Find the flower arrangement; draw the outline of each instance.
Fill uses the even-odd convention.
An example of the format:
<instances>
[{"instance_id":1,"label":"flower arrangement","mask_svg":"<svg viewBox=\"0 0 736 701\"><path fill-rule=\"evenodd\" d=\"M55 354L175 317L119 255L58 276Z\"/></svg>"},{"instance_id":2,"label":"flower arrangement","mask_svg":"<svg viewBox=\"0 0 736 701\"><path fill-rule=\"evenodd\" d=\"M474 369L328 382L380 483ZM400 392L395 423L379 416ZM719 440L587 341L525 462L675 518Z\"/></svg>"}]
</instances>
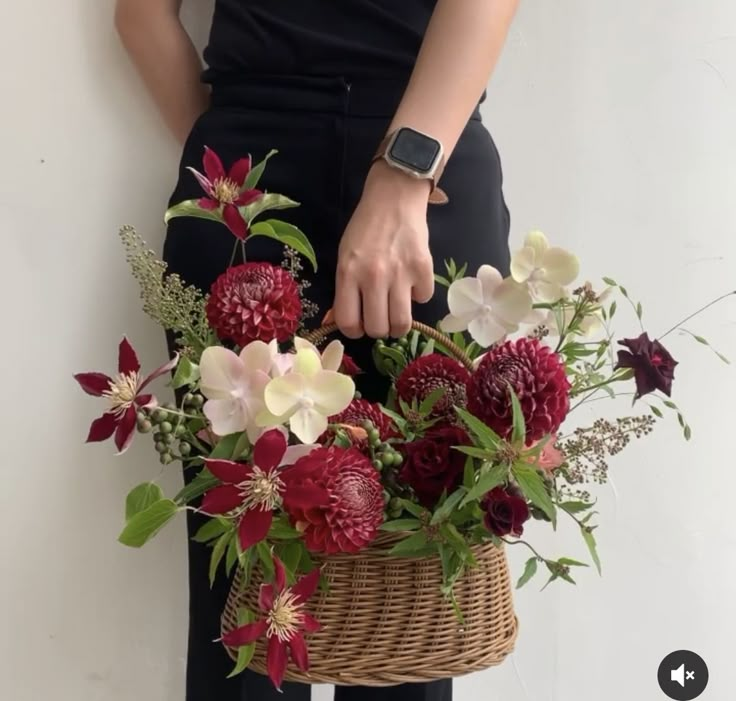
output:
<instances>
[{"instance_id":1,"label":"flower arrangement","mask_svg":"<svg viewBox=\"0 0 736 701\"><path fill-rule=\"evenodd\" d=\"M241 625L222 637L226 646L239 649L236 673L249 665L257 639L266 640L268 672L276 688L281 686L289 658L300 671L309 669L307 636L321 628L307 604L321 581L312 557L361 552L383 533L397 538L387 557L441 558L444 577L437 585L462 617L453 595L454 586L474 561L472 546L483 543L525 543L532 551L517 586L526 584L544 567L549 579L573 582L572 569L588 565L570 557L548 558L520 538L531 518L555 525L560 517L573 519L596 567L601 570L594 532L595 501L587 487L607 481L607 458L650 432L665 410L674 411L688 439L691 429L670 397L677 363L661 342L669 332L652 341L646 333L614 343L613 323L619 298L629 302L640 324L643 310L616 281L605 277L603 289L576 283L580 270L576 256L550 244L541 232L531 232L513 258L509 278L485 264L471 277L451 260L437 282L447 288L449 314L437 324L445 336L414 330L406 338L374 344L376 369L391 379L385 404L369 403L356 392L357 369L337 339L322 349L304 338L305 319L314 311L299 275L302 257L316 269L315 254L306 236L292 224L262 217L266 212L298 205L287 197L256 189L271 155L255 166L245 157L227 170L214 152L206 149L203 174L193 172L203 189L203 198L176 204L165 217L196 217L224 224L234 236L233 258L207 294L187 285L163 264L130 227L120 231L131 268L141 287L144 311L176 337L180 352L145 378L129 340L120 342L117 375L85 372L75 377L84 391L107 402L107 409L90 427L88 441L114 440L119 453L125 453L136 433L149 435L163 465L181 461L190 476L178 494L168 499L155 481L136 486L127 497L122 544L140 548L179 513L191 508L209 517L195 539L212 547L210 577L242 567L246 581L256 565L265 575L256 611L243 611ZM634 406L643 405L642 413L565 432L561 426L577 407L633 384ZM284 265L246 261L247 240L266 235L286 246ZM161 404L148 388L153 379L171 373L177 402Z\"/></svg>"}]
</instances>

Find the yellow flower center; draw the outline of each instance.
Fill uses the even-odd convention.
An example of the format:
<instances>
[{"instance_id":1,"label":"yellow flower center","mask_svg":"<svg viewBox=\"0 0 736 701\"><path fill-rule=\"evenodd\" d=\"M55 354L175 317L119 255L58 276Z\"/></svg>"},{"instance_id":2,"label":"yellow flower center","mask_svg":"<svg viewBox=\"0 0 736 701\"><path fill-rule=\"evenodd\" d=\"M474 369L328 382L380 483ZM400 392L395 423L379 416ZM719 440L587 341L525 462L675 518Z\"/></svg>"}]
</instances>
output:
<instances>
[{"instance_id":1,"label":"yellow flower center","mask_svg":"<svg viewBox=\"0 0 736 701\"><path fill-rule=\"evenodd\" d=\"M112 412L118 414L123 414L133 403L137 395L140 382L140 374L137 372L119 373L111 382L108 389L102 395L108 399Z\"/></svg>"},{"instance_id":2,"label":"yellow flower center","mask_svg":"<svg viewBox=\"0 0 736 701\"><path fill-rule=\"evenodd\" d=\"M296 597L291 591L287 589L275 598L272 609L267 616L267 622L269 626L267 632L268 637L276 636L281 642L288 642L303 624L303 604L297 601Z\"/></svg>"},{"instance_id":3,"label":"yellow flower center","mask_svg":"<svg viewBox=\"0 0 736 701\"><path fill-rule=\"evenodd\" d=\"M264 510L273 510L281 506L282 502L281 494L285 486L276 469L267 473L258 467L254 467L250 478L239 484L243 498L243 508L247 510L258 507Z\"/></svg>"},{"instance_id":4,"label":"yellow flower center","mask_svg":"<svg viewBox=\"0 0 736 701\"><path fill-rule=\"evenodd\" d=\"M230 178L224 177L216 180L213 184L213 191L216 199L223 204L233 204L239 195L239 187L237 183Z\"/></svg>"}]
</instances>

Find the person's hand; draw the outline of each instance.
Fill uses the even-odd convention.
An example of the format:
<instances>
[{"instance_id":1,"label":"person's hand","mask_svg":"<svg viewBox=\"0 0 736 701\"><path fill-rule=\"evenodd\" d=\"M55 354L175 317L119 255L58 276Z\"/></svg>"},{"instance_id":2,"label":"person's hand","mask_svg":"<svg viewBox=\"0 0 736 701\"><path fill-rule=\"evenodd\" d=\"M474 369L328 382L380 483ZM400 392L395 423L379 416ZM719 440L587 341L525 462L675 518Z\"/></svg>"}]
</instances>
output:
<instances>
[{"instance_id":1,"label":"person's hand","mask_svg":"<svg viewBox=\"0 0 736 701\"><path fill-rule=\"evenodd\" d=\"M402 336L410 330L412 319L411 301L427 302L434 293L434 270L428 242L427 210L430 185L428 181L416 180L378 160L367 177L362 197L343 235L339 250L334 309L334 319L341 332L352 339L366 334L374 338Z\"/></svg>"}]
</instances>

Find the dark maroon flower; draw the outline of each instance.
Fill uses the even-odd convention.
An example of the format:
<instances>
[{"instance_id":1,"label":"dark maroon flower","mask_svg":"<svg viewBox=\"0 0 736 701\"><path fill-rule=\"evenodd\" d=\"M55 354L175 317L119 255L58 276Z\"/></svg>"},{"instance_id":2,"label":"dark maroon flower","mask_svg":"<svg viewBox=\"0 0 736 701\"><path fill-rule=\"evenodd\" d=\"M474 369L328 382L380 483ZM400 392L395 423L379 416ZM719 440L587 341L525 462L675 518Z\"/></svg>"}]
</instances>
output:
<instances>
[{"instance_id":1,"label":"dark maroon flower","mask_svg":"<svg viewBox=\"0 0 736 701\"><path fill-rule=\"evenodd\" d=\"M678 364L658 340L650 340L647 333L642 333L638 338L620 340L619 344L624 346L629 350L619 350L617 368L629 368L633 370L636 386L636 400L658 389L667 396L671 396L671 388L674 377L674 368Z\"/></svg>"},{"instance_id":2,"label":"dark maroon flower","mask_svg":"<svg viewBox=\"0 0 736 701\"><path fill-rule=\"evenodd\" d=\"M569 410L569 394L570 384L565 371L565 366L558 354L537 339L521 338L514 341L507 341L486 353L468 383L468 410L501 436L507 438L511 435L513 427L513 412L509 384L518 397L526 425L526 440L527 444L557 431Z\"/></svg>"},{"instance_id":3,"label":"dark maroon flower","mask_svg":"<svg viewBox=\"0 0 736 701\"><path fill-rule=\"evenodd\" d=\"M446 419L452 421L456 420L455 406L464 407L466 403L466 385L470 372L456 360L437 353L433 353L416 359L407 365L398 378L396 384L396 390L399 398L410 404L415 400L421 403L425 399L433 392L439 389L445 390L443 396L434 404L430 416L434 418Z\"/></svg>"},{"instance_id":4,"label":"dark maroon flower","mask_svg":"<svg viewBox=\"0 0 736 701\"><path fill-rule=\"evenodd\" d=\"M160 376L170 372L178 363L178 355L143 379L140 374L140 363L135 351L126 338L123 338L119 346L118 374L113 378L103 373L93 372L76 374L75 378L85 392L96 397L103 397L108 400L110 406L109 410L93 422L86 442L98 442L106 440L115 434L115 443L119 453L126 451L134 436L138 408L150 408L156 405L156 399L150 394L141 394L142 390L151 382Z\"/></svg>"},{"instance_id":5,"label":"dark maroon flower","mask_svg":"<svg viewBox=\"0 0 736 701\"><path fill-rule=\"evenodd\" d=\"M284 268L263 262L251 262L229 268L213 283L206 308L207 317L210 325L222 340L230 340L242 347L255 340L260 340L267 343L274 339L282 342L292 337L297 329L302 311L299 289L295 281Z\"/></svg>"},{"instance_id":6,"label":"dark maroon flower","mask_svg":"<svg viewBox=\"0 0 736 701\"><path fill-rule=\"evenodd\" d=\"M444 492L450 493L462 482L466 457L463 453L454 449L454 446L469 445L471 442L466 432L457 426L448 425L432 428L424 438L397 446L404 459L399 478L412 488L421 504L428 508L433 508L437 503Z\"/></svg>"},{"instance_id":7,"label":"dark maroon flower","mask_svg":"<svg viewBox=\"0 0 736 701\"><path fill-rule=\"evenodd\" d=\"M306 546L310 551L329 554L344 552L357 553L373 541L383 520L384 500L380 476L368 457L354 448L343 449L337 446L316 448L281 473L288 491L319 489L327 492L328 498L322 502L308 507L285 502L284 507L290 517L292 523L301 533Z\"/></svg>"},{"instance_id":8,"label":"dark maroon flower","mask_svg":"<svg viewBox=\"0 0 736 701\"><path fill-rule=\"evenodd\" d=\"M339 370L341 373L353 377L363 373L363 371L355 362L349 355L345 354L344 353L342 363Z\"/></svg>"},{"instance_id":9,"label":"dark maroon flower","mask_svg":"<svg viewBox=\"0 0 736 701\"><path fill-rule=\"evenodd\" d=\"M523 533L523 525L530 517L529 507L517 487L510 485L505 488L499 486L490 491L483 499L480 505L485 513L484 520L486 526L490 532L499 537L510 535L520 537Z\"/></svg>"},{"instance_id":10,"label":"dark maroon flower","mask_svg":"<svg viewBox=\"0 0 736 701\"><path fill-rule=\"evenodd\" d=\"M205 192L207 196L197 201L200 207L207 210L214 210L222 207L222 216L229 229L238 239L243 240L248 236L248 225L238 208L250 204L256 200L263 194L260 190L244 187L246 179L251 169L251 157L237 160L227 173L222 162L215 152L206 146L203 161L204 175L193 168L189 168Z\"/></svg>"},{"instance_id":11,"label":"dark maroon flower","mask_svg":"<svg viewBox=\"0 0 736 701\"><path fill-rule=\"evenodd\" d=\"M308 652L303 633L316 633L321 627L320 623L305 610L305 604L316 591L321 574L319 569L315 569L298 580L294 586L287 587L286 571L280 559L274 556L273 561L275 573L274 584L261 584L259 599L261 618L256 621L237 628L223 636L222 641L227 647L239 647L250 644L265 636L267 640L266 663L268 675L277 690L281 687L287 667L289 655L299 669L306 672L309 668Z\"/></svg>"}]
</instances>

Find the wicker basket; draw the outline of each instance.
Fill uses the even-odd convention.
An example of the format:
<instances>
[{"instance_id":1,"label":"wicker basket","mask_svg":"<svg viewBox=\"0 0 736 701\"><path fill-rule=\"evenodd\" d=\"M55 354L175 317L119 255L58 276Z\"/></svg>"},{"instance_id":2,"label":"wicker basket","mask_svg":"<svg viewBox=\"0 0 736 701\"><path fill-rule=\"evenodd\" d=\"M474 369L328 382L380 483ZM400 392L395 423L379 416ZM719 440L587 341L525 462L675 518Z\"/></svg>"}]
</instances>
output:
<instances>
[{"instance_id":1,"label":"wicker basket","mask_svg":"<svg viewBox=\"0 0 736 701\"><path fill-rule=\"evenodd\" d=\"M515 615L507 559L503 549L490 544L473 547L478 566L466 571L455 585L455 595L464 617L464 624L460 624L451 606L441 595L442 569L439 557L414 559L386 557L386 552L402 537L392 534L379 536L372 546L356 555L346 554L315 559L329 582L329 593L318 592L309 603L309 610L322 624L322 629L308 638L310 670L305 674L290 665L285 678L291 681L377 687L459 676L500 664L514 648L518 625ZM247 586L243 586L242 570L238 570L222 618L223 633L236 628L239 608L258 610L258 591L262 579L257 568ZM448 339L429 327L415 323L414 328L441 343L463 363L470 366L470 359ZM265 646L259 641L250 668L265 675ZM334 326L326 326L307 337L316 344L334 330ZM234 659L237 651L227 650Z\"/></svg>"}]
</instances>

